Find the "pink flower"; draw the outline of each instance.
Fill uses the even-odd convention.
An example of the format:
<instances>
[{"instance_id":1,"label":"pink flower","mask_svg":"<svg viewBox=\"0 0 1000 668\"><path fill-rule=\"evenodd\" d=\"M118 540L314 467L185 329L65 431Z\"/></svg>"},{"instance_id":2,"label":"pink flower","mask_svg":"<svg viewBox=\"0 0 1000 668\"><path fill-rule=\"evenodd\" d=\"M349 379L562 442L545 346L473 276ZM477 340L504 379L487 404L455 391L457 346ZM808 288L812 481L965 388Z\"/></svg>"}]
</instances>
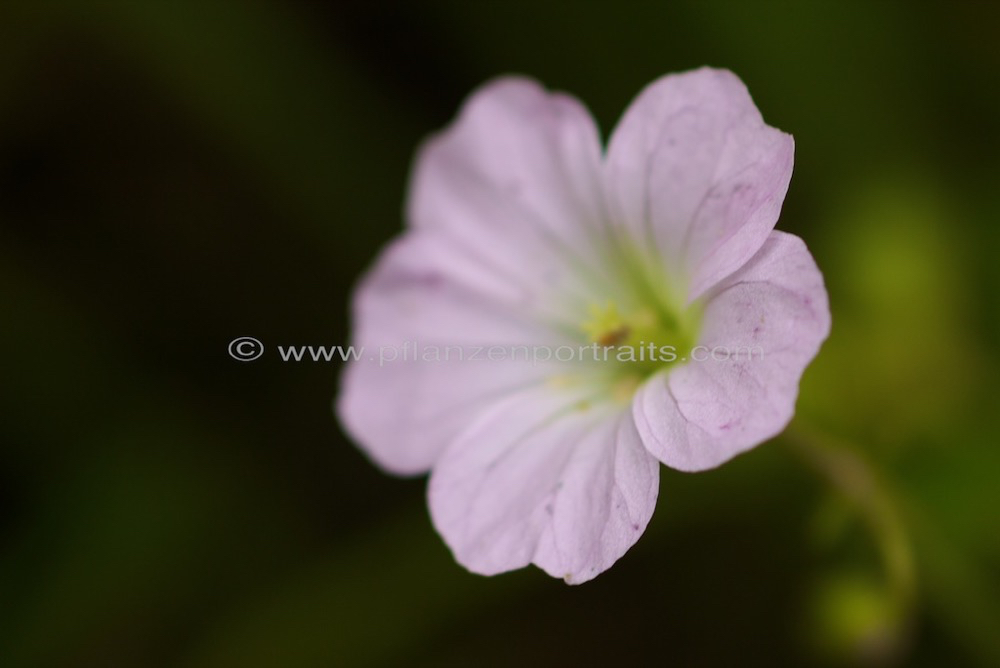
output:
<instances>
[{"instance_id":1,"label":"pink flower","mask_svg":"<svg viewBox=\"0 0 1000 668\"><path fill-rule=\"evenodd\" d=\"M354 343L368 352L345 370L337 409L344 427L374 461L390 472L407 475L430 471L429 504L434 524L460 563L476 573L493 574L533 564L571 583L585 582L608 568L634 544L651 518L658 492L659 463L688 472L712 468L780 433L792 417L801 375L829 332L830 319L823 279L801 238L773 230L793 171L793 139L764 123L742 82L729 71L706 68L660 78L645 89L624 114L604 152L594 122L580 102L523 78L500 78L471 95L455 123L420 148L413 173L405 232L386 249L358 288L354 303ZM578 350L572 362L516 355L516 347ZM622 360L620 353L648 349L676 351L676 358ZM471 355L493 346L512 351L505 359ZM394 351L392 364L373 358L375 349ZM399 350L409 342L415 359L399 361ZM760 354L719 355L720 348Z\"/></svg>"}]
</instances>

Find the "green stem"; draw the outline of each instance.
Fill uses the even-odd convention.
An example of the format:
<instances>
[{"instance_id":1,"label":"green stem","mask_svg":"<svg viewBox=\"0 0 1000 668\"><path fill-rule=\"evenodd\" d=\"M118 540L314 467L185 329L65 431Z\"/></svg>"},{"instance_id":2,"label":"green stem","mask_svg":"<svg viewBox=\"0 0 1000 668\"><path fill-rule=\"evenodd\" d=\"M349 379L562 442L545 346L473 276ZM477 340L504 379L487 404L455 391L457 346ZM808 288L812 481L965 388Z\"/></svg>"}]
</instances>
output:
<instances>
[{"instance_id":1,"label":"green stem","mask_svg":"<svg viewBox=\"0 0 1000 668\"><path fill-rule=\"evenodd\" d=\"M803 460L851 503L863 519L879 551L891 593L900 610L909 617L915 607L917 592L916 568L912 542L903 522L900 507L886 482L876 472L875 466L852 445L808 426L798 419L784 432L784 439Z\"/></svg>"}]
</instances>

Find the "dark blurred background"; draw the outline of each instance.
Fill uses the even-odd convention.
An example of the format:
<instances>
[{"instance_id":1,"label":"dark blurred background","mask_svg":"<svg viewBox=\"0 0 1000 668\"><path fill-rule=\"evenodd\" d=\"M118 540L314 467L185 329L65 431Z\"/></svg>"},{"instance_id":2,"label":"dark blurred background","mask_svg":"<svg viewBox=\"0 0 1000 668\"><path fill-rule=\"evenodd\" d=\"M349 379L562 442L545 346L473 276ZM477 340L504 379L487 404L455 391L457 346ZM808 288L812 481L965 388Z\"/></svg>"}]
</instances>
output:
<instances>
[{"instance_id":1,"label":"dark blurred background","mask_svg":"<svg viewBox=\"0 0 1000 668\"><path fill-rule=\"evenodd\" d=\"M995 3L515 2L346 3L111 0L48 2L12 0L0 5L0 402L0 665L13 666L630 665L1000 666L1000 425L998 421L1000 146L1000 5ZM341 433L331 411L339 371L337 363L281 363L274 345L346 343L351 286L384 243L398 233L412 152L422 137L446 124L471 88L500 73L525 73L585 101L606 135L639 89L660 75L707 64L730 68L744 79L768 122L796 136L796 169L779 227L805 237L827 278L834 318L833 334L804 380L797 419L787 434L713 472L691 476L663 469L658 509L645 536L614 568L589 584L572 588L533 569L486 580L456 565L427 519L423 481L383 476ZM241 334L262 339L270 352L256 362L236 363L225 350Z\"/></svg>"}]
</instances>

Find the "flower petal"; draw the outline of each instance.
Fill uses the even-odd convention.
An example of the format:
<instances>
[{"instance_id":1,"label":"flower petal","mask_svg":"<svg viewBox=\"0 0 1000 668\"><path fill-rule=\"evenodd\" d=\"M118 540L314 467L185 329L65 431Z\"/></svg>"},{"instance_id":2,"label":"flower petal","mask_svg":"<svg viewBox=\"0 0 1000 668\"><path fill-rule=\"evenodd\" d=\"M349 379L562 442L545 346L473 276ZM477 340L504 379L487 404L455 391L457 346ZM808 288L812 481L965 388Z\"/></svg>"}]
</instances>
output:
<instances>
[{"instance_id":1,"label":"flower petal","mask_svg":"<svg viewBox=\"0 0 1000 668\"><path fill-rule=\"evenodd\" d=\"M651 378L634 396L633 413L645 447L664 464L687 472L712 468L779 433L792 418L800 377L830 331L830 314L822 276L801 239L785 233L773 231L762 248L743 268L711 291L707 298L697 356L708 359L691 362ZM721 348L735 355L728 360ZM755 349L759 352L748 356L747 351Z\"/></svg>"},{"instance_id":2,"label":"flower petal","mask_svg":"<svg viewBox=\"0 0 1000 668\"><path fill-rule=\"evenodd\" d=\"M476 573L493 574L519 568L533 562L550 574L572 583L585 582L608 568L632 546L644 530L652 514L658 492L658 462L644 450L629 411L609 404L585 406L580 392L559 391L543 386L524 392L501 403L457 439L434 468L429 486L429 501L433 522L459 562Z\"/></svg>"},{"instance_id":3,"label":"flower petal","mask_svg":"<svg viewBox=\"0 0 1000 668\"><path fill-rule=\"evenodd\" d=\"M467 100L454 124L422 146L415 164L408 210L409 225L417 229L435 231L500 280L515 288L529 305L547 314L572 314L573 299L586 296L580 283L608 281L605 266L599 259L590 234L604 225L603 190L601 184L601 147L598 132L587 110L576 100L564 94L550 93L530 79L507 77L485 84ZM537 301L550 296L544 305Z\"/></svg>"},{"instance_id":4,"label":"flower petal","mask_svg":"<svg viewBox=\"0 0 1000 668\"><path fill-rule=\"evenodd\" d=\"M793 138L765 124L742 81L729 71L706 68L661 78L648 86L627 109L610 140L607 161L609 204L617 223L625 226L637 245L650 245L658 250L660 262L676 269L676 278L685 280L689 302L746 262L761 246L776 223L792 172Z\"/></svg>"},{"instance_id":5,"label":"flower petal","mask_svg":"<svg viewBox=\"0 0 1000 668\"><path fill-rule=\"evenodd\" d=\"M538 363L510 347L564 341L558 333L502 302L499 287L432 234L411 232L391 244L359 287L353 304L355 329L352 344L361 356L346 365L336 407L341 422L349 433L380 466L399 475L427 472L456 433L465 428L485 406L510 392L554 374L555 362ZM516 359L490 360L488 353L490 346L500 346Z\"/></svg>"}]
</instances>

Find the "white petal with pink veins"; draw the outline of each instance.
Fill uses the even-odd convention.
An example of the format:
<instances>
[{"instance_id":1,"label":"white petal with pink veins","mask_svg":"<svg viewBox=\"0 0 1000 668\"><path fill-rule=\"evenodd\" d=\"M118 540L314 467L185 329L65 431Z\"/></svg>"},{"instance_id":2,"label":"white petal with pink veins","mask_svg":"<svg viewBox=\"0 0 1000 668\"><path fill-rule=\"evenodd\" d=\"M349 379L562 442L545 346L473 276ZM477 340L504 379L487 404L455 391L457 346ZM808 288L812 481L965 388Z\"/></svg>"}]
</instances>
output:
<instances>
[{"instance_id":1,"label":"white petal with pink veins","mask_svg":"<svg viewBox=\"0 0 1000 668\"><path fill-rule=\"evenodd\" d=\"M555 391L550 387L538 387L500 403L454 442L434 469L428 492L433 521L460 563L476 573L493 574L535 563L549 573L575 584L589 580L615 563L642 534L654 510L658 487L658 462L644 450L627 407L607 405L587 406L585 392Z\"/></svg>"},{"instance_id":2,"label":"white petal with pink veins","mask_svg":"<svg viewBox=\"0 0 1000 668\"><path fill-rule=\"evenodd\" d=\"M690 72L665 76L646 87L629 107L611 137L606 165L610 191L608 199L616 220L640 244L648 244L677 280L685 282L689 302L742 265L761 247L777 220L791 175L793 159L793 138L765 124L743 83L732 72L704 68Z\"/></svg>"},{"instance_id":3,"label":"white petal with pink veins","mask_svg":"<svg viewBox=\"0 0 1000 668\"><path fill-rule=\"evenodd\" d=\"M782 431L793 415L800 377L829 333L830 319L823 279L804 243L794 235L774 231L762 248L744 267L717 286L707 295L698 355L706 360L690 362L652 376L634 397L634 412L637 425L646 448L664 464L688 472L712 468ZM734 356L727 360L723 348Z\"/></svg>"}]
</instances>

